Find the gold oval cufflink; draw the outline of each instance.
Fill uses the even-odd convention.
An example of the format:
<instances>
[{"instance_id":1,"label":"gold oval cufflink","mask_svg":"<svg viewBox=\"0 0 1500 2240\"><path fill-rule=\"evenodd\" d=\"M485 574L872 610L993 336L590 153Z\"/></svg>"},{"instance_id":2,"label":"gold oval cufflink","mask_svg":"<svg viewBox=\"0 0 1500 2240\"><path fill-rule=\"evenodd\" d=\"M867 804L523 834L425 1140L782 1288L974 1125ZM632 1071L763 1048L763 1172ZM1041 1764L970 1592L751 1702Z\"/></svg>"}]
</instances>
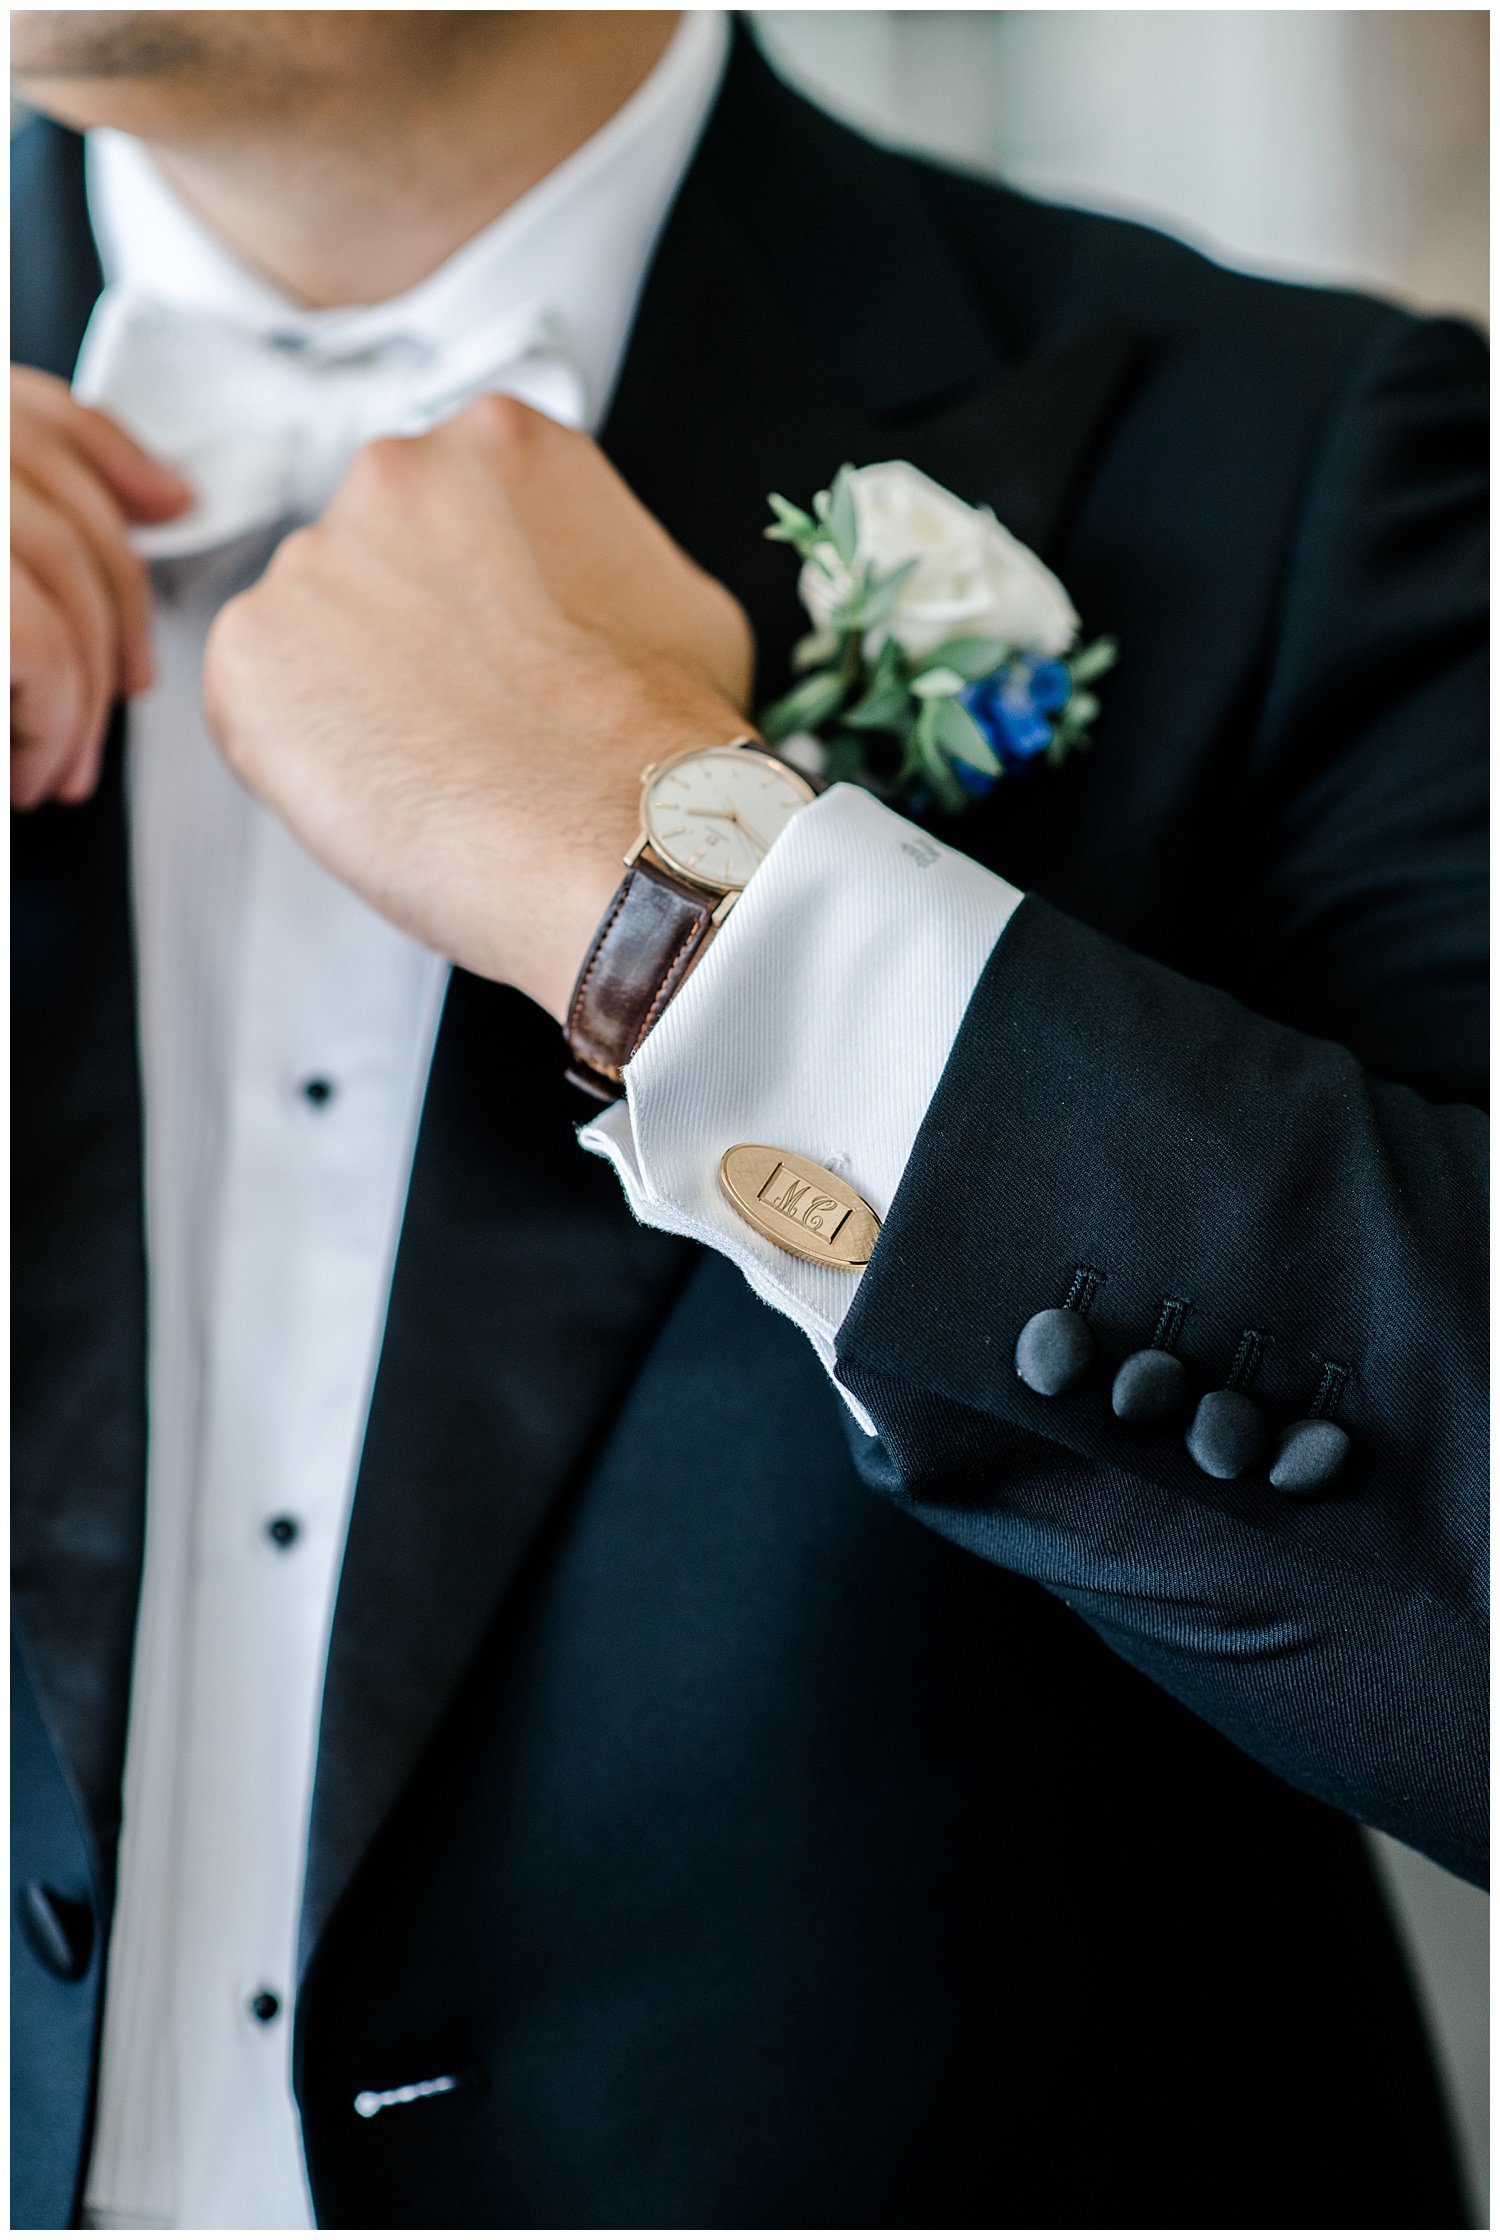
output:
<instances>
[{"instance_id":1,"label":"gold oval cufflink","mask_svg":"<svg viewBox=\"0 0 1500 2240\"><path fill-rule=\"evenodd\" d=\"M860 1268L868 1262L881 1227L878 1216L841 1177L806 1157L766 1145L738 1143L724 1152L719 1169L722 1189L739 1216L768 1241L811 1263L834 1268Z\"/></svg>"}]
</instances>

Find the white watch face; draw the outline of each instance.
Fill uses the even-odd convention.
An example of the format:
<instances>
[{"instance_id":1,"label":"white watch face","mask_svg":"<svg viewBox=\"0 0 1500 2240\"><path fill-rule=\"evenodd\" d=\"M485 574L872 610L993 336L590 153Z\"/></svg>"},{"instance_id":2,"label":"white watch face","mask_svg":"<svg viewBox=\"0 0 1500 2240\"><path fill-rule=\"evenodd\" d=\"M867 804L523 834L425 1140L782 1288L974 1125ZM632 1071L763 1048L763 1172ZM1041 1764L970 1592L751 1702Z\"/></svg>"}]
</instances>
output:
<instances>
[{"instance_id":1,"label":"white watch face","mask_svg":"<svg viewBox=\"0 0 1500 2240\"><path fill-rule=\"evenodd\" d=\"M735 890L745 885L790 817L814 798L812 790L797 773L760 751L727 747L692 752L656 767L646 778L642 800L642 823L655 853L683 876L713 889Z\"/></svg>"}]
</instances>

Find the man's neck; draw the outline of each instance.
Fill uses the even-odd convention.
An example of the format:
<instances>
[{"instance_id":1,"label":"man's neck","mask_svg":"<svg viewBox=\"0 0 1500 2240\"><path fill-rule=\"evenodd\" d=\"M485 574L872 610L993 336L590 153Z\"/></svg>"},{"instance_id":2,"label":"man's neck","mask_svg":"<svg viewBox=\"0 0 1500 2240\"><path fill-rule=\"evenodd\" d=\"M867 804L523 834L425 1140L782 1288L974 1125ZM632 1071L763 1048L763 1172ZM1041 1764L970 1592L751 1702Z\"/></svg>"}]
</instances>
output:
<instances>
[{"instance_id":1,"label":"man's neck","mask_svg":"<svg viewBox=\"0 0 1500 2240\"><path fill-rule=\"evenodd\" d=\"M515 11L493 45L478 40L380 103L350 104L309 129L305 117L282 137L271 129L151 146L164 176L225 245L294 300L317 308L381 302L417 284L585 142L630 98L660 60L681 18L676 12L589 14Z\"/></svg>"}]
</instances>

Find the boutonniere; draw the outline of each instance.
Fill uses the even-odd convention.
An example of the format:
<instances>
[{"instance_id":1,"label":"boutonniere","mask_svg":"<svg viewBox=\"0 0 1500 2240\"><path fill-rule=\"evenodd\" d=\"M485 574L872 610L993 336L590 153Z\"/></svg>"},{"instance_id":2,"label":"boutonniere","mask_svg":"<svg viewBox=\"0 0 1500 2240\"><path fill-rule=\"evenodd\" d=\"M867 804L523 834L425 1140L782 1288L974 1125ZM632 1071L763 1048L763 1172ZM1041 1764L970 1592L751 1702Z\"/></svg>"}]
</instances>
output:
<instances>
[{"instance_id":1,"label":"boutonniere","mask_svg":"<svg viewBox=\"0 0 1500 2240\"><path fill-rule=\"evenodd\" d=\"M793 654L801 680L762 716L761 730L790 759L827 781L852 780L917 813L932 805L954 814L1009 776L1041 760L1055 767L1087 742L1099 705L1091 688L1116 661L1116 645L1105 637L1079 645L1080 620L1059 579L986 508L971 507L905 461L845 468L807 512L774 494L768 538L791 545L803 562L798 591L815 627Z\"/></svg>"}]
</instances>

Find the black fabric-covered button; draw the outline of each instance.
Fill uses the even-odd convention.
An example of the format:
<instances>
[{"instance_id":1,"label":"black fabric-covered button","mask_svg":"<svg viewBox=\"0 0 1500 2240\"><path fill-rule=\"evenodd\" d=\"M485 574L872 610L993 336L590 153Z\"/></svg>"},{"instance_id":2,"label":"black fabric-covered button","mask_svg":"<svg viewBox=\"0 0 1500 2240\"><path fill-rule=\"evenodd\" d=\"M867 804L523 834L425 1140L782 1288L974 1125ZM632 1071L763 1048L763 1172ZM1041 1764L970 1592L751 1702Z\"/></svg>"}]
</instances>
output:
<instances>
[{"instance_id":1,"label":"black fabric-covered button","mask_svg":"<svg viewBox=\"0 0 1500 2240\"><path fill-rule=\"evenodd\" d=\"M1019 1379L1041 1397L1058 1397L1073 1389L1087 1373L1095 1354L1095 1340L1084 1317L1067 1308L1050 1308L1033 1315L1021 1331L1016 1347L1015 1366Z\"/></svg>"},{"instance_id":2,"label":"black fabric-covered button","mask_svg":"<svg viewBox=\"0 0 1500 2240\"><path fill-rule=\"evenodd\" d=\"M18 1894L18 1910L21 1927L28 1946L50 1973L64 1982L78 1981L87 1973L94 1943L93 1909L87 1902L68 1899L42 1882L34 1881L26 1884Z\"/></svg>"},{"instance_id":3,"label":"black fabric-covered button","mask_svg":"<svg viewBox=\"0 0 1500 2240\"><path fill-rule=\"evenodd\" d=\"M1244 1393L1225 1388L1202 1396L1185 1440L1191 1457L1204 1473L1219 1480L1233 1480L1254 1469L1265 1455L1270 1439L1269 1426L1260 1408Z\"/></svg>"},{"instance_id":4,"label":"black fabric-covered button","mask_svg":"<svg viewBox=\"0 0 1500 2240\"><path fill-rule=\"evenodd\" d=\"M276 1994L268 1990L262 1990L253 1996L249 2003L252 2015L261 2023L269 2023L279 2014L281 2002Z\"/></svg>"},{"instance_id":5,"label":"black fabric-covered button","mask_svg":"<svg viewBox=\"0 0 1500 2240\"><path fill-rule=\"evenodd\" d=\"M1271 1484L1282 1492L1306 1496L1322 1493L1339 1475L1352 1445L1348 1433L1335 1423L1324 1419L1310 1418L1292 1424L1282 1435L1269 1474Z\"/></svg>"},{"instance_id":6,"label":"black fabric-covered button","mask_svg":"<svg viewBox=\"0 0 1500 2240\"><path fill-rule=\"evenodd\" d=\"M316 1077L306 1080L302 1085L302 1093L307 1102L317 1108L325 1107L333 1098L335 1094L334 1084L325 1078Z\"/></svg>"},{"instance_id":7,"label":"black fabric-covered button","mask_svg":"<svg viewBox=\"0 0 1500 2240\"><path fill-rule=\"evenodd\" d=\"M1179 1413L1185 1400L1187 1378L1184 1364L1177 1356L1157 1348L1145 1348L1130 1355L1117 1372L1110 1399L1115 1417L1134 1426L1155 1424Z\"/></svg>"},{"instance_id":8,"label":"black fabric-covered button","mask_svg":"<svg viewBox=\"0 0 1500 2240\"><path fill-rule=\"evenodd\" d=\"M278 1548L284 1549L292 1545L299 1535L300 1528L296 1519L285 1515L279 1515L269 1520L265 1528L267 1535Z\"/></svg>"}]
</instances>

